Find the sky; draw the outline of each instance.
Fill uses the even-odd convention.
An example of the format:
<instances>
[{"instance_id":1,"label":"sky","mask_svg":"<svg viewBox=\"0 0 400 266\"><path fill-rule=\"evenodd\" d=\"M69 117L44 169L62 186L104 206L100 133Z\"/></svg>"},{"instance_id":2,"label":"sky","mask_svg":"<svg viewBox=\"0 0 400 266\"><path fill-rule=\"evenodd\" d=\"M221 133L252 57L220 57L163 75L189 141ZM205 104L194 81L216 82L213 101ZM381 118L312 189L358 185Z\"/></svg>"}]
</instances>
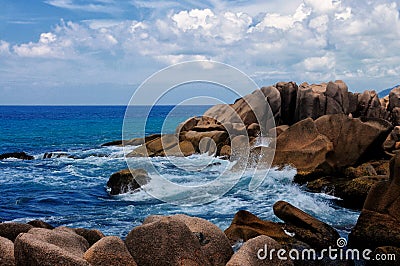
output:
<instances>
[{"instance_id":1,"label":"sky","mask_svg":"<svg viewBox=\"0 0 400 266\"><path fill-rule=\"evenodd\" d=\"M178 1L110 0L46 0L42 1L0 0L0 105L41 105L127 104L135 89L152 74L172 64L192 60L211 60L228 64L246 73L260 86L271 85L279 81L318 83L341 79L347 83L351 91L358 92L368 89L379 91L399 84L400 66L400 0L378 0L360 1L338 0L257 0L253 1L235 0Z\"/></svg>"}]
</instances>

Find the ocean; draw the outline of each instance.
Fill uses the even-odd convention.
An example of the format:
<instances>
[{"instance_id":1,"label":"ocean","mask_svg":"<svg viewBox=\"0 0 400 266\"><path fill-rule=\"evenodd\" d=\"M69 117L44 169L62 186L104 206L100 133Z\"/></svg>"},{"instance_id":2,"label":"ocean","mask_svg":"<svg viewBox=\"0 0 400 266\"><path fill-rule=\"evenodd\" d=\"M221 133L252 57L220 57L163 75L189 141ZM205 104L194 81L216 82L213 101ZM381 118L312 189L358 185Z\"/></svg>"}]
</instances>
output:
<instances>
[{"instance_id":1,"label":"ocean","mask_svg":"<svg viewBox=\"0 0 400 266\"><path fill-rule=\"evenodd\" d=\"M107 191L106 184L111 174L127 167L122 147L101 147L102 143L121 139L125 110L125 106L0 106L0 153L23 151L34 156L35 160L25 161L14 159L0 160L0 221L27 222L34 219L41 219L55 226L81 227L100 230L106 235L115 235L124 238L133 227L140 225L147 216L156 214L167 215L182 213L203 218L214 223L224 230L229 226L236 212L240 210L247 210L263 219L280 221L273 213L272 206L277 200L284 200L313 215L337 229L342 236L346 237L356 222L360 212L339 207L336 198L320 193L310 193L303 187L292 183L296 170L288 167L281 169L271 169L268 175L257 190L249 192L248 185L251 178L251 173L246 173L236 185L222 197L210 203L196 206L178 206L163 202L152 197L143 191L115 196L110 196ZM147 107L137 106L135 112L130 112L137 116L137 128L130 124L130 137L139 137L143 134L172 133L179 123L192 116L201 115L210 106L180 106L176 109L172 106L155 106L150 113L145 130L141 127ZM196 172L188 172L175 167L162 157L151 158L153 164L170 180L178 184L199 185L219 175L230 162L205 155L193 155L188 158L192 164L201 164L205 161L217 162L204 171ZM144 158L134 158L134 162L139 168ZM45 153L52 153L51 158L43 159Z\"/></svg>"}]
</instances>

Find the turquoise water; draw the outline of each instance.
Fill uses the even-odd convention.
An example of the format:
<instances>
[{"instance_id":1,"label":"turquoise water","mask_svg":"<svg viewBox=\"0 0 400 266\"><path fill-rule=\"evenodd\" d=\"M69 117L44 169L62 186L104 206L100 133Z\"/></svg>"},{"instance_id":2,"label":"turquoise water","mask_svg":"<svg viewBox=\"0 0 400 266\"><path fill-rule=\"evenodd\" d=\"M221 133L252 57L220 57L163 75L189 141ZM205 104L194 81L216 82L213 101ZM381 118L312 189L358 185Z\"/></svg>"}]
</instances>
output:
<instances>
[{"instance_id":1,"label":"turquoise water","mask_svg":"<svg viewBox=\"0 0 400 266\"><path fill-rule=\"evenodd\" d=\"M246 173L238 184L221 198L209 204L191 207L181 207L168 204L153 198L143 191L111 197L107 192L106 184L110 174L126 167L122 147L101 147L102 143L120 139L125 108L121 106L67 106L0 106L0 153L22 151L35 156L35 160L25 161L10 159L0 161L0 221L25 221L36 219L42 219L56 226L86 227L99 229L107 235L115 235L123 237L135 226L139 225L147 215L184 213L208 219L224 229L228 227L235 213L242 208L263 218L278 221L272 211L272 205L279 200L285 200L327 222L337 228L342 235L346 235L355 223L359 213L339 207L335 204L336 199L322 194L314 194L308 192L291 182L296 170L288 168L281 170L272 169L263 183L256 191L250 192L247 185L252 175ZM145 130L141 127L147 107L137 107L131 114L137 119L132 119L130 137L138 137L144 133L174 132L178 123L189 117L202 114L208 106L181 106L170 113L172 106L156 106L150 113ZM165 158L152 158L153 165L170 180L179 184L202 184L219 175L230 162L201 155L194 155L187 159L194 164L201 164L205 161L219 162L200 172L186 172L176 167ZM45 152L66 154L74 158L52 156L48 159L42 159ZM134 163L139 169L143 163L143 158L135 158Z\"/></svg>"}]
</instances>

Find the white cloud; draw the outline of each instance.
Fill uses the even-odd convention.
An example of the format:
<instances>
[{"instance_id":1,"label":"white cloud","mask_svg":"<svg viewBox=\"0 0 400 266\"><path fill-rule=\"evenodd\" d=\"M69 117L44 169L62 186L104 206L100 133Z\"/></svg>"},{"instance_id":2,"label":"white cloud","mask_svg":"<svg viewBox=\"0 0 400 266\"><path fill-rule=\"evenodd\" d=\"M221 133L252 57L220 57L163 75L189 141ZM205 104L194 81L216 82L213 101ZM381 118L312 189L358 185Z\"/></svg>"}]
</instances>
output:
<instances>
[{"instance_id":1,"label":"white cloud","mask_svg":"<svg viewBox=\"0 0 400 266\"><path fill-rule=\"evenodd\" d=\"M198 9L194 9L189 11L182 11L172 16L172 20L176 23L177 27L185 32L189 30L203 29L206 34L210 34L209 30L213 27L212 21L215 17L214 13L209 9L200 10Z\"/></svg>"},{"instance_id":2,"label":"white cloud","mask_svg":"<svg viewBox=\"0 0 400 266\"><path fill-rule=\"evenodd\" d=\"M56 7L73 10L78 10L88 12L112 13L121 12L121 9L117 7L116 6L114 1L110 1L98 0L93 2L95 3L89 3L81 4L83 3L78 3L72 0L49 0L44 2L48 4Z\"/></svg>"},{"instance_id":3,"label":"white cloud","mask_svg":"<svg viewBox=\"0 0 400 266\"><path fill-rule=\"evenodd\" d=\"M307 18L310 14L311 12L312 11L303 4L301 4L296 10L294 14L292 15L283 15L276 13L267 13L262 21L254 27L255 32L256 31L262 31L267 27L271 27L283 30L287 30L293 27L296 22L301 22Z\"/></svg>"},{"instance_id":4,"label":"white cloud","mask_svg":"<svg viewBox=\"0 0 400 266\"><path fill-rule=\"evenodd\" d=\"M0 55L9 55L10 53L10 44L8 42L1 40L0 41Z\"/></svg>"}]
</instances>

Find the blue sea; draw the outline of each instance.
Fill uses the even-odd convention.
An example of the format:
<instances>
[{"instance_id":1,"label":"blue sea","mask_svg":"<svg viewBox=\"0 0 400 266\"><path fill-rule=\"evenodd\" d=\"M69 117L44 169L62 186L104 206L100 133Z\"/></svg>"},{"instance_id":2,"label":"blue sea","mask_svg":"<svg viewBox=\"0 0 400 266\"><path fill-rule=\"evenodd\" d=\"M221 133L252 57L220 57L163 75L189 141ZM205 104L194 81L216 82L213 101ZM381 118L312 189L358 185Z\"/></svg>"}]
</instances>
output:
<instances>
[{"instance_id":1,"label":"blue sea","mask_svg":"<svg viewBox=\"0 0 400 266\"><path fill-rule=\"evenodd\" d=\"M222 197L213 202L204 205L185 207L172 205L153 198L144 191L114 196L108 194L106 184L111 174L127 167L122 147L101 147L103 143L121 139L125 110L125 106L0 106L0 153L23 151L34 156L35 160L25 161L14 159L0 160L0 221L27 222L34 219L41 219L55 226L80 227L98 229L107 235L115 235L124 238L133 227L140 225L146 216L156 214L167 215L183 213L204 218L216 224L223 230L227 228L238 210L248 210L263 219L279 221L273 214L272 207L277 200L285 200L335 227L344 236L348 235L360 212L339 207L336 198L323 194L307 192L304 187L291 183L297 170L290 168L272 169L259 188L255 191L249 191L248 186L251 174L246 172L237 185ZM209 106L156 106L151 110L145 129L141 126L149 108L137 106L133 113L138 123L130 125L130 137L138 137L143 134L164 133L172 133L179 123L192 116L201 115ZM221 173L230 162L217 158L213 159L214 164L205 171L188 173L170 165L165 157L151 158L154 165L171 180L179 184L200 184ZM194 155L189 158L193 164L201 164L206 160L211 160L205 155ZM43 159L45 153L54 153L51 158ZM139 168L143 158L134 158Z\"/></svg>"}]
</instances>

